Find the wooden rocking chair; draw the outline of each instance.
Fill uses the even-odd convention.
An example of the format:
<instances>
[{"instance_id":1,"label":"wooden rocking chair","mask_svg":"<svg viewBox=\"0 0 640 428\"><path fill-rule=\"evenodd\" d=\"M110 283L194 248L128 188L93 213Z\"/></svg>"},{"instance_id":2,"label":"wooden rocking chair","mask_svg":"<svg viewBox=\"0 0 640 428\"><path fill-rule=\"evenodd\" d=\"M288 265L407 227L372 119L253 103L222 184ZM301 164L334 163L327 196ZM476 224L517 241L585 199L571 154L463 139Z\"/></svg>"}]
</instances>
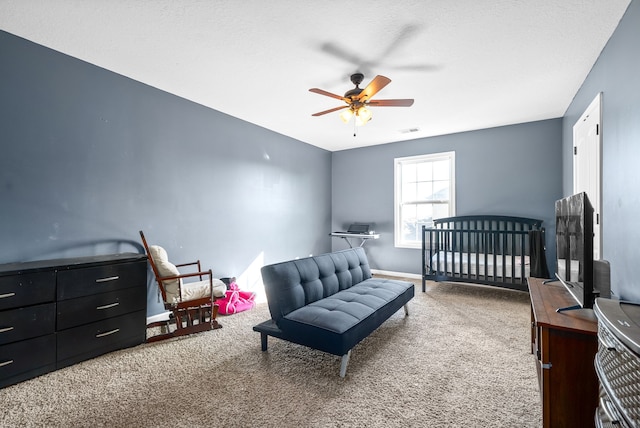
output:
<instances>
[{"instance_id":1,"label":"wooden rocking chair","mask_svg":"<svg viewBox=\"0 0 640 428\"><path fill-rule=\"evenodd\" d=\"M147 342L152 342L169 338L215 329L223 327L217 322L218 306L215 302L217 299L225 296L226 284L212 276L212 269L203 272L199 261L174 265L168 261L167 253L162 247L155 245L149 246L142 231L139 231L141 238L163 299L165 309L171 312L170 317L166 320L149 323L147 327L161 327L162 333L147 338ZM180 273L178 268L184 268L189 266L197 268L197 272Z\"/></svg>"}]
</instances>

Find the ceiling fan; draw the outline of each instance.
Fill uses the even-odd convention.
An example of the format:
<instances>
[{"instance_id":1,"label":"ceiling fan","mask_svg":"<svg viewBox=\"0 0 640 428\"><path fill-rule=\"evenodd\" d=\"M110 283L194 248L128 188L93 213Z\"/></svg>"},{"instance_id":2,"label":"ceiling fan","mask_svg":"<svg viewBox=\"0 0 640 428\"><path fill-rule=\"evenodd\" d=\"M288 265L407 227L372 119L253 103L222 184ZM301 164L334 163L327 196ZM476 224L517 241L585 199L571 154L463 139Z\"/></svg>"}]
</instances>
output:
<instances>
[{"instance_id":1,"label":"ceiling fan","mask_svg":"<svg viewBox=\"0 0 640 428\"><path fill-rule=\"evenodd\" d=\"M335 58L348 63L359 72L365 74L371 74L372 69L382 67L389 69L411 71L433 71L439 69L437 65L425 63L399 64L389 62L389 57L395 56L397 52L410 43L415 42L417 37L422 29L422 25L409 24L397 30L396 35L378 55L372 55L372 51L362 52L353 50L346 46L333 42L328 42L322 43L319 47L321 51Z\"/></svg>"},{"instance_id":2,"label":"ceiling fan","mask_svg":"<svg viewBox=\"0 0 640 428\"><path fill-rule=\"evenodd\" d=\"M366 106L386 106L407 107L413 105L414 99L397 99L375 100L371 99L374 95L390 83L390 79L384 76L378 75L363 89L358 87L362 83L364 76L362 73L355 73L351 75L351 81L356 87L348 91L342 96L317 88L311 88L309 91L344 101L348 105L333 108L313 114L312 116L319 116L336 111L346 109L339 115L346 124L352 116L355 116L355 124L360 126L365 124L371 119L372 115Z\"/></svg>"}]
</instances>

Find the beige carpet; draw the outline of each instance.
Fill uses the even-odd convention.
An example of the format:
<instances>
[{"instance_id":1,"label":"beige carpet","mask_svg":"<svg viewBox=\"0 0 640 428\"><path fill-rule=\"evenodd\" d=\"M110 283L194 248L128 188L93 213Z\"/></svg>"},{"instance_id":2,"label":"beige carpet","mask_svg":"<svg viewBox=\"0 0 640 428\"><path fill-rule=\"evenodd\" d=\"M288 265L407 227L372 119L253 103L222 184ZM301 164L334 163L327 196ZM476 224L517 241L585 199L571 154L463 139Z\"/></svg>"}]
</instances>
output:
<instances>
[{"instance_id":1,"label":"beige carpet","mask_svg":"<svg viewBox=\"0 0 640 428\"><path fill-rule=\"evenodd\" d=\"M251 330L252 326L268 318L268 308L264 303L252 311L221 318L223 329L119 351L0 390L0 426L139 427L521 427L541 427L541 414L534 358L530 353L529 302L527 293L461 284L430 284L423 294L416 279L416 296L410 303L410 316L406 318L402 309L370 336L353 349L346 378L339 378L340 358L272 338L267 352L261 353L259 334Z\"/></svg>"}]
</instances>

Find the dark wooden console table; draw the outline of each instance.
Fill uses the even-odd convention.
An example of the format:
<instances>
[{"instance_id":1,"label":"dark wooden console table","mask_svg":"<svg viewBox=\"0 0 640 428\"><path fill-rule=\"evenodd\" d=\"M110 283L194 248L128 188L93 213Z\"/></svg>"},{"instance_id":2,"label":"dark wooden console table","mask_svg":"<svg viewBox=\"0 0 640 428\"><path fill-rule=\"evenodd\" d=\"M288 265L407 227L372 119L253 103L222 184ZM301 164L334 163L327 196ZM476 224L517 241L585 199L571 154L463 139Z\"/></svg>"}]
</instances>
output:
<instances>
[{"instance_id":1,"label":"dark wooden console table","mask_svg":"<svg viewBox=\"0 0 640 428\"><path fill-rule=\"evenodd\" d=\"M531 301L531 330L532 352L536 357L536 364L543 411L543 427L594 427L594 412L598 406L598 381L594 366L594 360L598 349L597 320L592 309L582 309L559 312L555 310L575 304L571 296L560 282L543 283L544 279L528 278L528 283Z\"/></svg>"}]
</instances>

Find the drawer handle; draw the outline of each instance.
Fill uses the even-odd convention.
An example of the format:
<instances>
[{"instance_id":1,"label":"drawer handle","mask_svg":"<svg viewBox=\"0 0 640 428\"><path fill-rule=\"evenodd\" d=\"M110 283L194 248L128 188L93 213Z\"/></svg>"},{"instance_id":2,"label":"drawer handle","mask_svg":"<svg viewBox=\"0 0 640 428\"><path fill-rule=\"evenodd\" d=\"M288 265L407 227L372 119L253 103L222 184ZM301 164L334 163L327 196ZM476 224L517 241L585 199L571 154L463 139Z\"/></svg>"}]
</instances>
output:
<instances>
[{"instance_id":1,"label":"drawer handle","mask_svg":"<svg viewBox=\"0 0 640 428\"><path fill-rule=\"evenodd\" d=\"M108 332L98 334L97 333L95 337L98 338L108 336L115 333L119 332L121 330L118 328L115 329Z\"/></svg>"},{"instance_id":2,"label":"drawer handle","mask_svg":"<svg viewBox=\"0 0 640 428\"><path fill-rule=\"evenodd\" d=\"M2 333L10 331L14 329L13 325L12 327L0 328L0 333Z\"/></svg>"},{"instance_id":3,"label":"drawer handle","mask_svg":"<svg viewBox=\"0 0 640 428\"><path fill-rule=\"evenodd\" d=\"M96 279L96 283L100 283L112 281L120 279L119 278L119 276L111 276L113 277L108 277L104 278Z\"/></svg>"},{"instance_id":4,"label":"drawer handle","mask_svg":"<svg viewBox=\"0 0 640 428\"><path fill-rule=\"evenodd\" d=\"M119 305L119 302L115 302L115 303L105 305L96 307L97 310L102 310L111 308Z\"/></svg>"},{"instance_id":5,"label":"drawer handle","mask_svg":"<svg viewBox=\"0 0 640 428\"><path fill-rule=\"evenodd\" d=\"M11 364L15 361L13 360L7 360L9 361L2 362L0 363L0 367L3 367Z\"/></svg>"},{"instance_id":6,"label":"drawer handle","mask_svg":"<svg viewBox=\"0 0 640 428\"><path fill-rule=\"evenodd\" d=\"M9 292L11 293L1 294L0 295L0 299L5 298L11 297L15 296L15 292Z\"/></svg>"}]
</instances>

